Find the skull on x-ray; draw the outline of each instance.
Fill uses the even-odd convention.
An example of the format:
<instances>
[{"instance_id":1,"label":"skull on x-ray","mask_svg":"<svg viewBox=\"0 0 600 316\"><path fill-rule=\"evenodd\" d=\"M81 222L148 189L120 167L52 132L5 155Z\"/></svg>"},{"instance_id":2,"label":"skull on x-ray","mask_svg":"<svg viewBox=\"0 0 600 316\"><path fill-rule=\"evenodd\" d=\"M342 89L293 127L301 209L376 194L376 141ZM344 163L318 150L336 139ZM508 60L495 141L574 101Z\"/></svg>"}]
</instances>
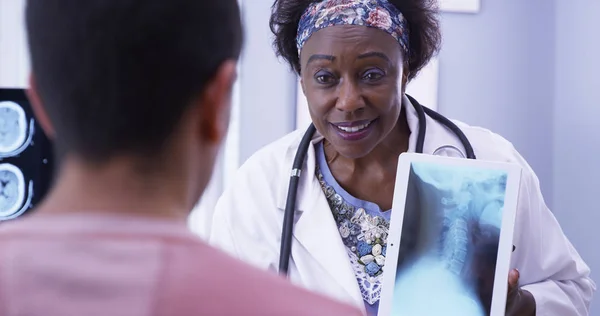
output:
<instances>
[{"instance_id":1,"label":"skull on x-ray","mask_svg":"<svg viewBox=\"0 0 600 316\"><path fill-rule=\"evenodd\" d=\"M30 182L27 202L25 199L26 182L22 171L14 165L7 163L2 163L0 166L0 218L4 219L8 219L16 217L22 214L31 205L32 189L32 183Z\"/></svg>"},{"instance_id":2,"label":"skull on x-ray","mask_svg":"<svg viewBox=\"0 0 600 316\"><path fill-rule=\"evenodd\" d=\"M32 145L34 133L34 122L33 118L28 120L24 109L17 103L10 101L2 101L0 104L0 160L21 156L28 146ZM4 162L0 164L0 220L5 220L15 218L22 214L31 206L31 202L33 195L33 182L26 180L22 170L12 163Z\"/></svg>"},{"instance_id":3,"label":"skull on x-ray","mask_svg":"<svg viewBox=\"0 0 600 316\"><path fill-rule=\"evenodd\" d=\"M10 101L0 102L0 158L3 158L18 155L31 143L33 136L33 118L28 125L25 112L21 106L14 102Z\"/></svg>"}]
</instances>

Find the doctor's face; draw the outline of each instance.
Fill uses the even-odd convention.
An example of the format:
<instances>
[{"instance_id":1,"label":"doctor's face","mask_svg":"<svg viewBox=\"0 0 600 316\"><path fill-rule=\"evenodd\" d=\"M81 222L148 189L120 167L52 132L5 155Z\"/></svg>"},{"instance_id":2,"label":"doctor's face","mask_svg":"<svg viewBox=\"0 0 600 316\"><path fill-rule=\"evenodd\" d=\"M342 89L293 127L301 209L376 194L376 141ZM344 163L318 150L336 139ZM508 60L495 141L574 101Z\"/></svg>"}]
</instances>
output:
<instances>
[{"instance_id":1,"label":"doctor's face","mask_svg":"<svg viewBox=\"0 0 600 316\"><path fill-rule=\"evenodd\" d=\"M399 43L390 35L380 30L363 26L344 26L327 27L314 33L303 46L300 57L302 86L308 102L310 115L316 128L341 155L350 158L361 158L369 153L391 133L397 123L401 110L401 98L403 91L403 56Z\"/></svg>"}]
</instances>

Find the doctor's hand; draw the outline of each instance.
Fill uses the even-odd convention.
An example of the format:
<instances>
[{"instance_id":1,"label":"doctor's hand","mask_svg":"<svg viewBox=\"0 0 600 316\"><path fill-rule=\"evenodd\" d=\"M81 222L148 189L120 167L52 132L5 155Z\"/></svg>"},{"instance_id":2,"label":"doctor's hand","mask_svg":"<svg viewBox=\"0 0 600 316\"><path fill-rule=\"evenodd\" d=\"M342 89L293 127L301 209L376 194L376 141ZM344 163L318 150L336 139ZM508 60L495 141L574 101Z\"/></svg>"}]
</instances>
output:
<instances>
[{"instance_id":1,"label":"doctor's hand","mask_svg":"<svg viewBox=\"0 0 600 316\"><path fill-rule=\"evenodd\" d=\"M536 312L536 305L535 300L532 294L526 290L521 289L518 284L520 274L517 269L514 269L509 272L508 281L508 288L506 308L506 316L535 316Z\"/></svg>"}]
</instances>

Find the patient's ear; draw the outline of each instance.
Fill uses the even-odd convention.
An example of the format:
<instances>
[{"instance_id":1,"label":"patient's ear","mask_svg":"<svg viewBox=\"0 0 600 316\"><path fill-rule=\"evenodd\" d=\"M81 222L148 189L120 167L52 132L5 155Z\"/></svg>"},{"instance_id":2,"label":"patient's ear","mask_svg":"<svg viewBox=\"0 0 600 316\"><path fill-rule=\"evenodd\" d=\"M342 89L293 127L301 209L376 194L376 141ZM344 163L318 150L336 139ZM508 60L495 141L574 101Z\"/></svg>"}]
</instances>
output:
<instances>
[{"instance_id":1,"label":"patient's ear","mask_svg":"<svg viewBox=\"0 0 600 316\"><path fill-rule=\"evenodd\" d=\"M207 84L198 101L200 117L200 135L202 139L210 143L216 144L220 144L226 136L229 125L233 87L237 76L236 61L232 60L228 60L221 65L212 79Z\"/></svg>"},{"instance_id":2,"label":"patient's ear","mask_svg":"<svg viewBox=\"0 0 600 316\"><path fill-rule=\"evenodd\" d=\"M26 91L27 96L32 108L35 117L38 123L44 131L46 135L49 139L55 139L55 131L41 99L38 92L34 74L30 74L29 79L29 87Z\"/></svg>"}]
</instances>

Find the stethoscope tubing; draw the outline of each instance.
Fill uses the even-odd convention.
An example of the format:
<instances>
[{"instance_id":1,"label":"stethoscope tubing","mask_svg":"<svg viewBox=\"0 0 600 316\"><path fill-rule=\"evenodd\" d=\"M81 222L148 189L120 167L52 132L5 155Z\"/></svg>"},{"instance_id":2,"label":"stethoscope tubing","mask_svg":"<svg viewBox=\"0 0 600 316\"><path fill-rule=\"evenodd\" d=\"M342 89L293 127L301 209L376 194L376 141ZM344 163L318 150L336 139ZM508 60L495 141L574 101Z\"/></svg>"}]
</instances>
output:
<instances>
[{"instance_id":1,"label":"stethoscope tubing","mask_svg":"<svg viewBox=\"0 0 600 316\"><path fill-rule=\"evenodd\" d=\"M311 123L302 138L295 156L292 167L283 221L280 248L279 269L279 273L283 275L288 274L293 236L293 228L298 186L304 161L313 136L316 131L315 125ZM464 147L467 159L476 159L475 153L471 144L466 136L456 124L444 116L431 109L425 107L416 101L412 96L406 95L416 110L419 122L419 127L415 152L418 153L423 153L424 144L426 132L426 115L437 121L451 130L457 136Z\"/></svg>"}]
</instances>

